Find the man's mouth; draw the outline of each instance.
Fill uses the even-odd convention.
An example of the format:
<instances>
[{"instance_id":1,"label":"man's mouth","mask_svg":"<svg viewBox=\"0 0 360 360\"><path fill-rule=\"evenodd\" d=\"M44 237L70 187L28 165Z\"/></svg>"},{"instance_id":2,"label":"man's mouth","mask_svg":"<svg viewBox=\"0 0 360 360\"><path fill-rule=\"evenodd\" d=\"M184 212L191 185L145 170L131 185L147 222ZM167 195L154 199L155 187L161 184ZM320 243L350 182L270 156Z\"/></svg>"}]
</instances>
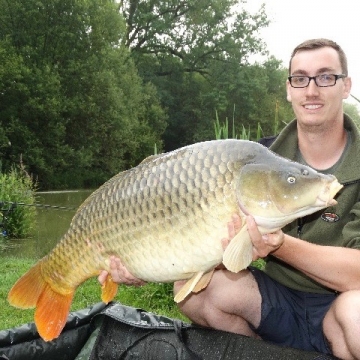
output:
<instances>
[{"instance_id":1,"label":"man's mouth","mask_svg":"<svg viewBox=\"0 0 360 360\"><path fill-rule=\"evenodd\" d=\"M322 105L304 105L304 108L308 110L315 110L322 107Z\"/></svg>"}]
</instances>

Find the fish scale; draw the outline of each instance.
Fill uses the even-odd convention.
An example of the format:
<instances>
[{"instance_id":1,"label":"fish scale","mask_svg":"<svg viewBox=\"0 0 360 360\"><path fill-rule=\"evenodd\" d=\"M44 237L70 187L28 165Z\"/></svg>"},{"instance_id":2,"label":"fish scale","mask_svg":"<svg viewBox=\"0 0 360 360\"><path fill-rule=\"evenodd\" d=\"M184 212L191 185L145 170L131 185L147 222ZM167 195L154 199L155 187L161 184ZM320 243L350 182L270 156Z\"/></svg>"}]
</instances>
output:
<instances>
[{"instance_id":1,"label":"fish scale","mask_svg":"<svg viewBox=\"0 0 360 360\"><path fill-rule=\"evenodd\" d=\"M117 174L89 196L79 208L74 217L68 230L53 250L18 280L9 292L8 299L10 304L22 308L35 307L35 322L40 335L45 340L51 340L59 335L66 321L73 295L78 285L91 277L98 275L102 269L109 270L109 255L118 256L129 271L135 276L145 281L160 282L171 282L182 279L189 279L175 297L175 301L181 301L192 292L197 292L206 287L216 266L222 262L229 271L237 272L247 267L252 259L252 243L246 228L245 215L252 214L262 233L275 231L298 217L304 216L336 203L333 198L341 187L334 176L321 174L303 165L284 159L257 143L244 140L219 140L194 144L165 154L150 156L136 167ZM242 227L224 251L221 240L228 237L227 223L231 220L234 213L242 218ZM102 288L102 298L105 303L111 301L116 294L117 286L109 274Z\"/></svg>"}]
</instances>

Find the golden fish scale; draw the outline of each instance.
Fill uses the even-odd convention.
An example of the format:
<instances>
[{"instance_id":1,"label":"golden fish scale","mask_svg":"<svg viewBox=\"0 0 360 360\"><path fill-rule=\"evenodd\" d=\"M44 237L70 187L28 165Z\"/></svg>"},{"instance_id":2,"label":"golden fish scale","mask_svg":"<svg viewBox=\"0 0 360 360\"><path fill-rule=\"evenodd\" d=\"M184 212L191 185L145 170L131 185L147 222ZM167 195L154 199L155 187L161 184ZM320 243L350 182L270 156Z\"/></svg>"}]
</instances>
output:
<instances>
[{"instance_id":1,"label":"golden fish scale","mask_svg":"<svg viewBox=\"0 0 360 360\"><path fill-rule=\"evenodd\" d=\"M129 270L136 276L147 281L164 282L187 278L199 271L207 271L222 261L223 252L220 239L227 236L227 223L230 219L231 214L237 211L236 198L233 182L234 165L237 169L240 165L231 160L235 151L229 151L229 144L220 141L218 146L203 146L191 151L187 148L147 160L137 167L116 175L91 195L79 209L73 219L70 229L42 265L42 272L50 283L57 283L56 288L63 293L98 273L100 269L108 268L109 255L113 254L118 255Z\"/></svg>"}]
</instances>

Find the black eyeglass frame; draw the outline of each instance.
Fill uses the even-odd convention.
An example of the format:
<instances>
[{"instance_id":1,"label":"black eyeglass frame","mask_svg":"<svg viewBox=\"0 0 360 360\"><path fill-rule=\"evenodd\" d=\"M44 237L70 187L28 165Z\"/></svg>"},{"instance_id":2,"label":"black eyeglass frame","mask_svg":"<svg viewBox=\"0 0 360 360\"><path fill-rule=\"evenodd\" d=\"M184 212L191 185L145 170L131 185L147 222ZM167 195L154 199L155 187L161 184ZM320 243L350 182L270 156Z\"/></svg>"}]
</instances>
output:
<instances>
[{"instance_id":1,"label":"black eyeglass frame","mask_svg":"<svg viewBox=\"0 0 360 360\"><path fill-rule=\"evenodd\" d=\"M309 86L311 80L314 80L316 86L321 87L330 87L335 86L338 79L347 77L347 75L343 74L322 74L311 77L304 75L297 75L289 76L288 79L290 83L290 85L294 88L305 88ZM316 80L319 76L323 76L325 75L331 75L335 77L335 79L334 84L330 85L319 85ZM293 86L291 79L295 77L301 77L308 78L308 83L304 86Z\"/></svg>"}]
</instances>

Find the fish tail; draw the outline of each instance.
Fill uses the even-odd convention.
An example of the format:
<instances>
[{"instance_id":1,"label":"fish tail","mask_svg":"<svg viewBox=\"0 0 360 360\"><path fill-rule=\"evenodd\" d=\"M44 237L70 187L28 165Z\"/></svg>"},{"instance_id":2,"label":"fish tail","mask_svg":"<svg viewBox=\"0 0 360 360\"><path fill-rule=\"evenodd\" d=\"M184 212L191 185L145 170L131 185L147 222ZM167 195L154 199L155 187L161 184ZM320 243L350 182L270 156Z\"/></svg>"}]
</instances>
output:
<instances>
[{"instance_id":1,"label":"fish tail","mask_svg":"<svg viewBox=\"0 0 360 360\"><path fill-rule=\"evenodd\" d=\"M55 291L47 284L38 301L35 312L35 323L40 336L46 341L49 341L59 336L66 323L69 313L74 294L74 291L64 295Z\"/></svg>"},{"instance_id":2,"label":"fish tail","mask_svg":"<svg viewBox=\"0 0 360 360\"><path fill-rule=\"evenodd\" d=\"M8 295L8 300L11 305L22 309L26 309L35 307L40 296L46 286L46 283L41 273L41 261L35 265L16 282L11 289Z\"/></svg>"},{"instance_id":3,"label":"fish tail","mask_svg":"<svg viewBox=\"0 0 360 360\"><path fill-rule=\"evenodd\" d=\"M61 294L52 289L50 285L44 279L41 272L41 261L35 265L14 284L8 295L8 300L11 305L23 309L36 307L35 314L35 323L39 334L45 341L49 341L59 336L66 323L74 293L74 291L70 291L66 294Z\"/></svg>"}]
</instances>

